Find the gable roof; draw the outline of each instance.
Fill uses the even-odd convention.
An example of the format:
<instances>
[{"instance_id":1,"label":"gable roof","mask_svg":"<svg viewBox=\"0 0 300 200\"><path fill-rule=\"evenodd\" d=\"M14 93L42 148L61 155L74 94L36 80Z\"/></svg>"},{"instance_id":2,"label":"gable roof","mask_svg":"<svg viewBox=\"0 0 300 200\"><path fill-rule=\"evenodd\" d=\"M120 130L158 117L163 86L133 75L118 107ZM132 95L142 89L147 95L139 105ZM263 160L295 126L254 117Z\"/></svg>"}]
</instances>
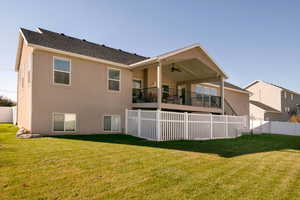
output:
<instances>
[{"instance_id":1,"label":"gable roof","mask_svg":"<svg viewBox=\"0 0 300 200\"><path fill-rule=\"evenodd\" d=\"M208 54L206 50L198 44L194 44L189 46L175 50L153 57L131 64L130 67L133 68L141 66L148 64L153 64L153 63L161 61L162 59L166 59L172 56L177 55L183 53L192 49L196 49L199 50L204 53L205 56L210 60L213 65L213 66L224 78L228 78L227 74L226 74L222 68L217 65L214 59L210 56Z\"/></svg>"},{"instance_id":2,"label":"gable roof","mask_svg":"<svg viewBox=\"0 0 300 200\"><path fill-rule=\"evenodd\" d=\"M90 42L83 39L83 40L65 35L65 34L49 31L45 29L39 28L37 32L21 28L20 30L27 43L59 50L65 51L82 55L111 61L117 63L128 65L134 63L147 59L149 58L124 51L120 49L116 49L102 45Z\"/></svg>"},{"instance_id":3,"label":"gable roof","mask_svg":"<svg viewBox=\"0 0 300 200\"><path fill-rule=\"evenodd\" d=\"M276 85L272 83L267 82L265 81L257 80L252 82L246 86L245 87L244 89L247 89L252 86L260 82L262 82L273 86L281 89L290 93L297 94L295 95L300 95L299 93L288 89L281 86Z\"/></svg>"},{"instance_id":4,"label":"gable roof","mask_svg":"<svg viewBox=\"0 0 300 200\"><path fill-rule=\"evenodd\" d=\"M280 111L269 106L260 102L252 100L248 101L251 103L249 104L252 104L266 111L267 112L276 112L280 113Z\"/></svg>"}]
</instances>

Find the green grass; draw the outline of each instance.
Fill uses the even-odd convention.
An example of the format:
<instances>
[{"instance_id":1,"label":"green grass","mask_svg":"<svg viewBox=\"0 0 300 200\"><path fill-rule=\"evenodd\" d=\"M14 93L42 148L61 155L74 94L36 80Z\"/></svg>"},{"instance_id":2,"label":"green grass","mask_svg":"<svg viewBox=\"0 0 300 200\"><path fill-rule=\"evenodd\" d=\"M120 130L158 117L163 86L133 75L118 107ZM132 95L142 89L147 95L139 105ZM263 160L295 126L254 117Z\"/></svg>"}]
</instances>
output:
<instances>
[{"instance_id":1,"label":"green grass","mask_svg":"<svg viewBox=\"0 0 300 200\"><path fill-rule=\"evenodd\" d=\"M101 135L49 137L30 139L15 139L15 133L17 129L12 125L0 124L0 200L13 199L43 200L66 199L70 200L85 199L157 199L161 200L170 199L278 199L300 199L300 137L273 135L244 136L236 139L230 139L206 141L151 142L124 135Z\"/></svg>"}]
</instances>

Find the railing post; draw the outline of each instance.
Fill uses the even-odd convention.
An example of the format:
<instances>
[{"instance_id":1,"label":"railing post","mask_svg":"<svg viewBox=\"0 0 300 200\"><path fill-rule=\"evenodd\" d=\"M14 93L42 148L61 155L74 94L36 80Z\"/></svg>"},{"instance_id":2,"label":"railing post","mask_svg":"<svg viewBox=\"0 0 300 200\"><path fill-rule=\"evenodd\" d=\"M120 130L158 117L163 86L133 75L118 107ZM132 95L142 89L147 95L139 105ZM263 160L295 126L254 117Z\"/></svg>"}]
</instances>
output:
<instances>
[{"instance_id":1,"label":"railing post","mask_svg":"<svg viewBox=\"0 0 300 200\"><path fill-rule=\"evenodd\" d=\"M128 110L126 107L125 112L125 134L128 134Z\"/></svg>"},{"instance_id":2,"label":"railing post","mask_svg":"<svg viewBox=\"0 0 300 200\"><path fill-rule=\"evenodd\" d=\"M141 111L142 110L138 109L138 137L141 137Z\"/></svg>"},{"instance_id":3,"label":"railing post","mask_svg":"<svg viewBox=\"0 0 300 200\"><path fill-rule=\"evenodd\" d=\"M156 112L156 125L157 137L157 141L161 141L161 132L160 123L161 119L160 121L161 117L161 113L159 108Z\"/></svg>"},{"instance_id":4,"label":"railing post","mask_svg":"<svg viewBox=\"0 0 300 200\"><path fill-rule=\"evenodd\" d=\"M214 115L210 114L210 139L213 139L213 116Z\"/></svg>"},{"instance_id":5,"label":"railing post","mask_svg":"<svg viewBox=\"0 0 300 200\"><path fill-rule=\"evenodd\" d=\"M189 125L188 113L186 111L184 114L184 124L185 136L186 141L187 140L190 138L188 137L189 135L188 129Z\"/></svg>"}]
</instances>

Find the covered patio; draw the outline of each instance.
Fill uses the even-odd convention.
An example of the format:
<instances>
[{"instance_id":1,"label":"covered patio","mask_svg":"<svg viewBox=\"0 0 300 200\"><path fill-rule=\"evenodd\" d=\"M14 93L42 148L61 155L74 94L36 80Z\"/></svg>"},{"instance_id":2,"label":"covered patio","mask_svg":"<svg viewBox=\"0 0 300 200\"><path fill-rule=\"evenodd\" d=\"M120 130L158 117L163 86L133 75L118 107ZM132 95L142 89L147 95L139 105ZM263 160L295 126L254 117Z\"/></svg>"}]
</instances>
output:
<instances>
[{"instance_id":1,"label":"covered patio","mask_svg":"<svg viewBox=\"0 0 300 200\"><path fill-rule=\"evenodd\" d=\"M177 50L136 63L131 65L133 73L133 108L175 110L181 111L196 112L217 113L224 114L224 80L228 77L207 54L200 45L193 45L188 47ZM216 82L216 81L220 83L220 88L219 96L215 95L207 95L194 92L191 85L201 83Z\"/></svg>"}]
</instances>

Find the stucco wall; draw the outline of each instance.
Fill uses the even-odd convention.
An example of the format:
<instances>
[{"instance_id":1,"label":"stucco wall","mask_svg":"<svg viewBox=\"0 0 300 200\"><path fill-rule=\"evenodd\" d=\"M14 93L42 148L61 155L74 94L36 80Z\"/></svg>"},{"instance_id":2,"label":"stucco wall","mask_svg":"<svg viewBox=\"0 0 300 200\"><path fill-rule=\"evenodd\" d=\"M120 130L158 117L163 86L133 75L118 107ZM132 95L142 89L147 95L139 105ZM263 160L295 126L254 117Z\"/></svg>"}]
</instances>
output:
<instances>
[{"instance_id":1,"label":"stucco wall","mask_svg":"<svg viewBox=\"0 0 300 200\"><path fill-rule=\"evenodd\" d=\"M51 134L52 130L52 116L53 112L68 113L76 113L77 117L77 133L85 134L98 133L103 133L103 116L106 114L116 114L121 115L122 128L125 128L124 117L125 109L130 107L132 99L132 73L128 69L111 66L91 61L83 60L78 58L55 54L44 51L37 50L34 53L33 97L34 95L32 112L33 122L33 127L32 131L35 133L47 134ZM57 85L53 85L53 56L71 59L71 86ZM107 90L107 73L108 67L121 69L121 92L112 92Z\"/></svg>"},{"instance_id":2,"label":"stucco wall","mask_svg":"<svg viewBox=\"0 0 300 200\"><path fill-rule=\"evenodd\" d=\"M281 89L272 85L268 84L260 81L246 89L251 92L252 92L253 95L250 96L250 100L258 101L271 107L281 111Z\"/></svg>"},{"instance_id":3,"label":"stucco wall","mask_svg":"<svg viewBox=\"0 0 300 200\"><path fill-rule=\"evenodd\" d=\"M257 120L266 120L264 119L265 113L265 111L258 107L250 103L249 105L250 113L250 119Z\"/></svg>"},{"instance_id":4,"label":"stucco wall","mask_svg":"<svg viewBox=\"0 0 300 200\"><path fill-rule=\"evenodd\" d=\"M27 46L23 44L18 75L18 81L17 86L18 90L17 103L18 108L17 111L17 121L18 127L22 127L30 131L31 129L31 117L30 113L31 107L31 85L32 87L31 80L31 62L32 48L28 47ZM23 88L22 85L22 80L23 82Z\"/></svg>"}]
</instances>

